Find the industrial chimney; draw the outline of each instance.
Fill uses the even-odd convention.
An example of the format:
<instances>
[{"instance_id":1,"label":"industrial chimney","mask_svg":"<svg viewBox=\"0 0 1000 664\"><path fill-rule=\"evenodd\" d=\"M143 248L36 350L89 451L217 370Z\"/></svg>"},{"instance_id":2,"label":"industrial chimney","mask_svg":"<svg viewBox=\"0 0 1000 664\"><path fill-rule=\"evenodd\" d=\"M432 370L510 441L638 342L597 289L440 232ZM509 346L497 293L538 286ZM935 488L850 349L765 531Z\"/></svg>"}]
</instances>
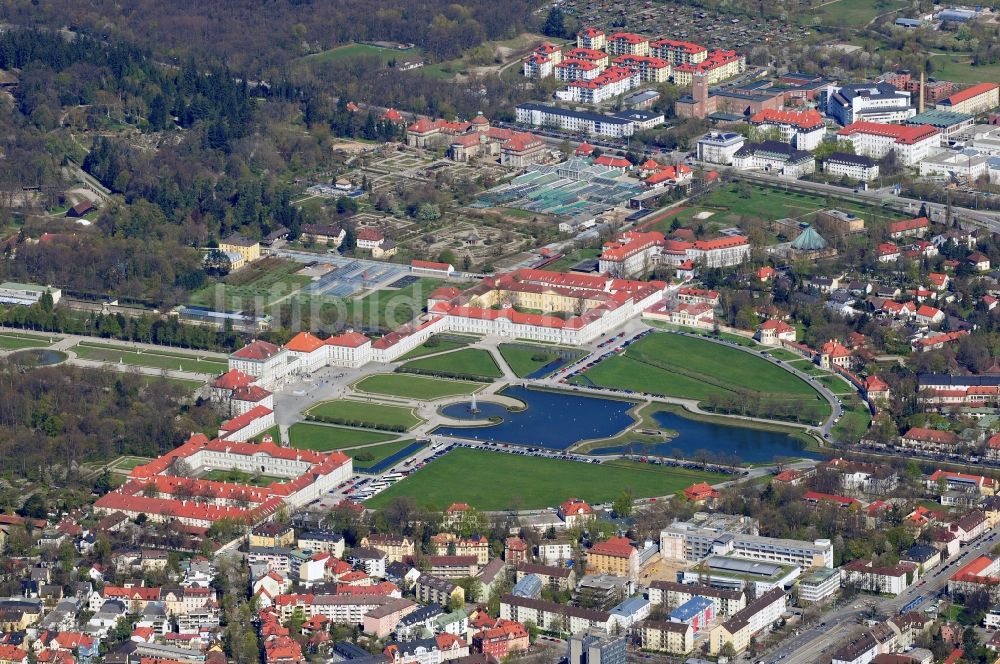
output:
<instances>
[{"instance_id":1,"label":"industrial chimney","mask_svg":"<svg viewBox=\"0 0 1000 664\"><path fill-rule=\"evenodd\" d=\"M926 75L924 71L921 71L920 78L919 91L918 112L923 113L925 109L925 93Z\"/></svg>"}]
</instances>

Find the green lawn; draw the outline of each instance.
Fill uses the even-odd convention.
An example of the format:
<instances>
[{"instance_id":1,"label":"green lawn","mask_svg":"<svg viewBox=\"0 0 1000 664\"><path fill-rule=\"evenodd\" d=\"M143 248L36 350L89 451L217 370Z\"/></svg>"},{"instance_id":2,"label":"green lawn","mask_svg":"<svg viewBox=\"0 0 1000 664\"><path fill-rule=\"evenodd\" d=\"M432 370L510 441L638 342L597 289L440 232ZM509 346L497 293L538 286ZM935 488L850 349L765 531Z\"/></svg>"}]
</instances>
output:
<instances>
[{"instance_id":1,"label":"green lawn","mask_svg":"<svg viewBox=\"0 0 1000 664\"><path fill-rule=\"evenodd\" d=\"M431 292L445 282L443 280L430 278L421 279L401 289L387 290L377 290L359 299L349 299L345 301L347 321L358 328L369 329L379 328L393 330L409 322L418 316L426 306L427 298Z\"/></svg>"},{"instance_id":2,"label":"green lawn","mask_svg":"<svg viewBox=\"0 0 1000 664\"><path fill-rule=\"evenodd\" d=\"M395 374L378 374L369 376L354 384L354 389L358 391L423 400L432 400L446 397L471 394L484 386L480 383L415 375L393 373Z\"/></svg>"},{"instance_id":3,"label":"green lawn","mask_svg":"<svg viewBox=\"0 0 1000 664\"><path fill-rule=\"evenodd\" d=\"M445 352L462 348L475 340L470 338L466 341L461 341L455 338L443 338L435 335L426 342L401 356L400 360L406 360L415 359L426 355Z\"/></svg>"},{"instance_id":4,"label":"green lawn","mask_svg":"<svg viewBox=\"0 0 1000 664\"><path fill-rule=\"evenodd\" d=\"M331 49L312 55L306 56L303 61L311 63L320 63L365 56L378 56L385 65L394 60L401 60L416 59L421 57L421 49L398 50L366 44L352 43Z\"/></svg>"},{"instance_id":5,"label":"green lawn","mask_svg":"<svg viewBox=\"0 0 1000 664\"><path fill-rule=\"evenodd\" d=\"M499 349L501 354L514 373L519 377L524 377L533 373L563 355L558 350L550 347L515 344L500 344Z\"/></svg>"},{"instance_id":6,"label":"green lawn","mask_svg":"<svg viewBox=\"0 0 1000 664\"><path fill-rule=\"evenodd\" d=\"M908 7L910 3L903 0L838 0L817 8L808 10L803 13L803 22L810 25L818 25L851 28L859 28L863 27L879 15L890 11Z\"/></svg>"},{"instance_id":7,"label":"green lawn","mask_svg":"<svg viewBox=\"0 0 1000 664\"><path fill-rule=\"evenodd\" d=\"M844 394L851 394L856 391L852 386L840 378L832 375L819 376L818 380L834 393L839 395Z\"/></svg>"},{"instance_id":8,"label":"green lawn","mask_svg":"<svg viewBox=\"0 0 1000 664\"><path fill-rule=\"evenodd\" d=\"M973 66L970 57L966 55L940 54L934 54L930 61L933 67L933 75L939 79L948 80L962 84L972 84L984 81L1000 81L1000 64Z\"/></svg>"},{"instance_id":9,"label":"green lawn","mask_svg":"<svg viewBox=\"0 0 1000 664\"><path fill-rule=\"evenodd\" d=\"M834 440L852 443L857 443L861 435L866 431L871 422L871 415L867 406L857 395L843 398L844 404L844 414L832 429L831 436Z\"/></svg>"},{"instance_id":10,"label":"green lawn","mask_svg":"<svg viewBox=\"0 0 1000 664\"><path fill-rule=\"evenodd\" d=\"M364 447L350 448L339 450L354 460L354 466L355 470L364 470L377 464L383 460L392 456L409 446L413 444L413 440L402 441Z\"/></svg>"},{"instance_id":11,"label":"green lawn","mask_svg":"<svg viewBox=\"0 0 1000 664\"><path fill-rule=\"evenodd\" d=\"M739 223L744 217L767 221L788 218L809 220L816 212L832 206L858 214L868 220L872 218L872 207L841 200L831 200L823 197L784 191L779 189L754 184L749 187L749 198L740 193L744 188L735 183L715 189L699 199L694 205L683 209L674 217L685 225L692 226L704 224L710 232ZM897 219L898 215L878 207L878 217ZM702 213L712 213L709 217L699 220L694 217ZM668 226L673 223L673 217L666 221Z\"/></svg>"},{"instance_id":12,"label":"green lawn","mask_svg":"<svg viewBox=\"0 0 1000 664\"><path fill-rule=\"evenodd\" d=\"M35 338L7 333L2 333L0 336L0 350L18 350L30 348L41 348L49 346L52 342L46 339L39 338Z\"/></svg>"},{"instance_id":13,"label":"green lawn","mask_svg":"<svg viewBox=\"0 0 1000 664\"><path fill-rule=\"evenodd\" d=\"M629 347L623 359L627 361L627 373L618 372L619 377L628 381L632 386L620 385L626 389L641 389L644 382L665 372L680 375L690 380L706 383L713 389L726 389L730 386L756 392L765 392L773 395L804 396L815 396L815 390L799 378L756 355L705 340L670 333L654 333L647 336ZM605 384L593 376L591 371L586 375L597 384ZM616 356L600 364L598 368L620 357ZM689 396L682 393L671 396Z\"/></svg>"},{"instance_id":14,"label":"green lawn","mask_svg":"<svg viewBox=\"0 0 1000 664\"><path fill-rule=\"evenodd\" d=\"M367 402L348 400L322 402L310 409L307 414L320 418L332 418L342 423L356 422L360 424L365 424L378 428L390 428L403 427L407 429L412 428L423 421L410 408Z\"/></svg>"},{"instance_id":15,"label":"green lawn","mask_svg":"<svg viewBox=\"0 0 1000 664\"><path fill-rule=\"evenodd\" d=\"M281 483L286 481L285 479L273 476L263 475L256 475L233 469L228 470L214 470L204 474L199 478L202 479L223 482L246 484L257 486L267 486L275 482Z\"/></svg>"},{"instance_id":16,"label":"green lawn","mask_svg":"<svg viewBox=\"0 0 1000 664\"><path fill-rule=\"evenodd\" d=\"M228 370L228 362L224 360L206 359L197 359L197 354L184 354L158 350L130 350L113 345L88 342L82 342L72 349L80 358L111 363L122 363L130 365L209 374L219 374Z\"/></svg>"},{"instance_id":17,"label":"green lawn","mask_svg":"<svg viewBox=\"0 0 1000 664\"><path fill-rule=\"evenodd\" d=\"M144 465L152 460L149 458L143 457L125 456L127 457L122 457L109 467L120 470L129 471L140 465Z\"/></svg>"},{"instance_id":18,"label":"green lawn","mask_svg":"<svg viewBox=\"0 0 1000 664\"><path fill-rule=\"evenodd\" d=\"M643 363L627 356L617 355L607 359L585 372L584 377L577 376L570 381L585 386L592 384L599 386L693 399L702 401L721 390L717 387L670 371L654 369Z\"/></svg>"},{"instance_id":19,"label":"green lawn","mask_svg":"<svg viewBox=\"0 0 1000 664\"><path fill-rule=\"evenodd\" d=\"M783 361L790 362L803 359L802 356L782 348L774 348L766 351L770 356Z\"/></svg>"},{"instance_id":20,"label":"green lawn","mask_svg":"<svg viewBox=\"0 0 1000 664\"><path fill-rule=\"evenodd\" d=\"M665 468L623 461L592 464L514 455L461 448L452 451L369 500L367 504L373 507L383 506L398 496L411 496L417 503L439 510L454 502L466 502L482 510L503 510L516 503L522 508L541 508L556 505L570 497L580 497L593 504L613 500L628 486L637 498L667 495L699 481L719 482L722 476L703 472Z\"/></svg>"},{"instance_id":21,"label":"green lawn","mask_svg":"<svg viewBox=\"0 0 1000 664\"><path fill-rule=\"evenodd\" d=\"M290 447L325 452L351 446L385 442L394 439L393 435L371 431L359 430L342 427L299 422L289 427Z\"/></svg>"},{"instance_id":22,"label":"green lawn","mask_svg":"<svg viewBox=\"0 0 1000 664\"><path fill-rule=\"evenodd\" d=\"M293 274L304 267L301 263L274 258L263 258L229 275L221 282L207 285L192 293L189 299L190 304L220 310L256 310L258 303L266 307L300 289L310 282L310 277Z\"/></svg>"},{"instance_id":23,"label":"green lawn","mask_svg":"<svg viewBox=\"0 0 1000 664\"><path fill-rule=\"evenodd\" d=\"M582 261L597 259L601 252L600 249L592 248L583 248L571 252L554 262L545 267L546 270L559 271L569 271L573 266Z\"/></svg>"},{"instance_id":24,"label":"green lawn","mask_svg":"<svg viewBox=\"0 0 1000 664\"><path fill-rule=\"evenodd\" d=\"M402 365L406 368L430 372L440 372L445 374L474 376L488 378L500 378L503 374L490 353L482 349L464 349L437 356L414 360Z\"/></svg>"}]
</instances>

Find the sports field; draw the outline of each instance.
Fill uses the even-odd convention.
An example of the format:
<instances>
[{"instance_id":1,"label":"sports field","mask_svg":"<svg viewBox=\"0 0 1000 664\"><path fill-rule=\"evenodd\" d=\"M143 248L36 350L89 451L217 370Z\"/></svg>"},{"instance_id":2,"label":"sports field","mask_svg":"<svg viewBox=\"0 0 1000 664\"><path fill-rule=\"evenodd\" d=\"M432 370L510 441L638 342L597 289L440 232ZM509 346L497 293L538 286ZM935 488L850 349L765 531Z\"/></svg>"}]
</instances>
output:
<instances>
[{"instance_id":1,"label":"sports field","mask_svg":"<svg viewBox=\"0 0 1000 664\"><path fill-rule=\"evenodd\" d=\"M460 448L445 455L369 500L367 504L373 507L383 506L395 497L410 496L419 504L440 510L454 502L465 502L482 510L504 510L515 504L522 508L531 509L555 506L570 497L580 497L592 504L610 501L619 496L626 487L631 488L636 497L661 496L671 494L694 483L703 481L714 482L721 481L722 475L621 461L592 464Z\"/></svg>"},{"instance_id":2,"label":"sports field","mask_svg":"<svg viewBox=\"0 0 1000 664\"><path fill-rule=\"evenodd\" d=\"M487 378L498 378L503 375L490 353L482 349L463 349L441 355L410 361L403 365L406 368L455 375L477 376Z\"/></svg>"},{"instance_id":3,"label":"sports field","mask_svg":"<svg viewBox=\"0 0 1000 664\"><path fill-rule=\"evenodd\" d=\"M904 0L836 0L825 3L819 7L803 11L803 22L809 25L832 26L850 28L861 28L883 13L907 7L909 3Z\"/></svg>"},{"instance_id":4,"label":"sports field","mask_svg":"<svg viewBox=\"0 0 1000 664\"><path fill-rule=\"evenodd\" d=\"M188 354L174 353L160 350L130 350L117 346L92 342L82 342L71 349L81 358L111 363L121 363L130 365L217 375L225 372L228 368L227 360L199 359L196 353Z\"/></svg>"},{"instance_id":5,"label":"sports field","mask_svg":"<svg viewBox=\"0 0 1000 664\"><path fill-rule=\"evenodd\" d=\"M331 62L355 57L374 56L380 58L385 65L394 60L417 59L421 57L420 49L399 50L381 47L367 44L351 43L308 56L303 59L305 62L316 63Z\"/></svg>"},{"instance_id":6,"label":"sports field","mask_svg":"<svg viewBox=\"0 0 1000 664\"><path fill-rule=\"evenodd\" d=\"M369 376L354 384L353 388L357 391L423 400L432 400L450 396L467 395L482 388L484 384L465 381L406 374L379 374Z\"/></svg>"},{"instance_id":7,"label":"sports field","mask_svg":"<svg viewBox=\"0 0 1000 664\"><path fill-rule=\"evenodd\" d=\"M290 447L325 452L349 446L379 443L391 440L396 436L370 431L353 429L335 426L300 422L289 427Z\"/></svg>"},{"instance_id":8,"label":"sports field","mask_svg":"<svg viewBox=\"0 0 1000 664\"><path fill-rule=\"evenodd\" d=\"M639 391L700 400L720 391L729 392L733 388L768 394L775 397L802 398L814 398L818 395L813 388L792 374L755 355L705 340L677 334L653 333L631 345L625 354L611 357L585 373L586 378L599 386Z\"/></svg>"},{"instance_id":9,"label":"sports field","mask_svg":"<svg viewBox=\"0 0 1000 664\"><path fill-rule=\"evenodd\" d=\"M42 348L51 345L54 341L59 339L59 337L51 337L12 332L0 332L0 350L18 350L30 348Z\"/></svg>"},{"instance_id":10,"label":"sports field","mask_svg":"<svg viewBox=\"0 0 1000 664\"><path fill-rule=\"evenodd\" d=\"M393 428L402 427L410 429L423 421L410 408L367 402L348 400L322 402L310 409L307 414L320 418L330 418L341 424L357 423L359 425L368 425L377 428Z\"/></svg>"}]
</instances>

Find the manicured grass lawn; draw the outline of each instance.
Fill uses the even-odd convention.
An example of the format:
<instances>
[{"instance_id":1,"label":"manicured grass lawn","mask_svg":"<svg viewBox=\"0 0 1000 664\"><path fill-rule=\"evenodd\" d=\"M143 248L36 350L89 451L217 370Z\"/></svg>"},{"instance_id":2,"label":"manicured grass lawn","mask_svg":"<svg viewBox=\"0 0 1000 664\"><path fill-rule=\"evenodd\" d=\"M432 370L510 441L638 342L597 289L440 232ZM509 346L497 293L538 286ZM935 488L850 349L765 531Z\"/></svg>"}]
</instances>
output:
<instances>
[{"instance_id":1,"label":"manicured grass lawn","mask_svg":"<svg viewBox=\"0 0 1000 664\"><path fill-rule=\"evenodd\" d=\"M461 348L467 345L473 341L471 338L465 342L450 338L442 338L435 336L426 342L401 356L399 360L406 360L415 359L426 355L444 352Z\"/></svg>"},{"instance_id":2,"label":"manicured grass lawn","mask_svg":"<svg viewBox=\"0 0 1000 664\"><path fill-rule=\"evenodd\" d=\"M143 375L142 378L144 384L148 385L156 381L162 381L164 380L170 383L181 387L187 391L193 392L203 386L206 383L199 381L157 376Z\"/></svg>"},{"instance_id":3,"label":"manicured grass lawn","mask_svg":"<svg viewBox=\"0 0 1000 664\"><path fill-rule=\"evenodd\" d=\"M464 349L442 355L411 361L403 365L407 368L428 371L493 378L498 378L503 375L490 353L482 349Z\"/></svg>"},{"instance_id":4,"label":"manicured grass lawn","mask_svg":"<svg viewBox=\"0 0 1000 664\"><path fill-rule=\"evenodd\" d=\"M878 15L908 6L908 2L901 0L839 0L804 13L804 22L811 25L836 26L840 27L857 28L863 27Z\"/></svg>"},{"instance_id":5,"label":"manicured grass lawn","mask_svg":"<svg viewBox=\"0 0 1000 664\"><path fill-rule=\"evenodd\" d=\"M777 359L788 362L797 361L803 359L802 356L782 348L775 348L767 351L769 355Z\"/></svg>"},{"instance_id":6,"label":"manicured grass lawn","mask_svg":"<svg viewBox=\"0 0 1000 664\"><path fill-rule=\"evenodd\" d=\"M408 429L413 427L423 421L409 408L368 402L345 400L340 400L321 403L308 410L308 414L318 417L329 417L347 421L355 421L369 424L376 427L391 427L402 426Z\"/></svg>"},{"instance_id":7,"label":"manicured grass lawn","mask_svg":"<svg viewBox=\"0 0 1000 664\"><path fill-rule=\"evenodd\" d=\"M402 441L364 447L350 448L339 450L355 460L354 465L356 469L362 469L369 468L390 457L400 452L400 451L413 444L413 440Z\"/></svg>"},{"instance_id":8,"label":"manicured grass lawn","mask_svg":"<svg viewBox=\"0 0 1000 664\"><path fill-rule=\"evenodd\" d=\"M676 334L654 333L631 345L623 358L633 361L625 366L626 372L618 371L618 378L625 379L631 385L620 385L626 389L652 391L641 387L648 381L665 373L680 375L689 380L708 384L711 391L732 387L775 395L814 397L816 392L801 379L755 355L708 341ZM602 384L609 378L598 373L596 379L592 370L586 375L596 383ZM674 396L697 398L684 393L670 392ZM611 388L617 385L607 384Z\"/></svg>"},{"instance_id":9,"label":"manicured grass lawn","mask_svg":"<svg viewBox=\"0 0 1000 664\"><path fill-rule=\"evenodd\" d=\"M938 78L964 84L971 84L983 81L995 81L1000 80L1000 64L973 66L970 57L965 55L933 55L931 61L933 68L933 75Z\"/></svg>"},{"instance_id":10,"label":"manicured grass lawn","mask_svg":"<svg viewBox=\"0 0 1000 664\"><path fill-rule=\"evenodd\" d=\"M831 436L834 440L856 443L859 435L866 431L871 421L871 414L866 405L856 395L844 399L844 413L832 429Z\"/></svg>"},{"instance_id":11,"label":"manicured grass lawn","mask_svg":"<svg viewBox=\"0 0 1000 664\"><path fill-rule=\"evenodd\" d=\"M545 267L546 270L557 271L569 271L573 266L582 261L596 259L600 254L600 250L592 248L583 248L571 252L563 257Z\"/></svg>"},{"instance_id":12,"label":"manicured grass lawn","mask_svg":"<svg viewBox=\"0 0 1000 664\"><path fill-rule=\"evenodd\" d=\"M152 460L150 458L127 456L129 457L124 457L112 464L112 468L126 471L130 471L139 465L143 465Z\"/></svg>"},{"instance_id":13,"label":"manicured grass lawn","mask_svg":"<svg viewBox=\"0 0 1000 664\"><path fill-rule=\"evenodd\" d=\"M599 386L700 400L708 399L714 393L727 390L669 371L656 369L627 356L616 355L603 361L584 373L585 379L577 376L570 381L585 386L591 383Z\"/></svg>"},{"instance_id":14,"label":"manicured grass lawn","mask_svg":"<svg viewBox=\"0 0 1000 664\"><path fill-rule=\"evenodd\" d=\"M52 342L46 339L39 338L35 338L5 333L0 334L0 350L18 350L30 348L41 348L49 346Z\"/></svg>"},{"instance_id":15,"label":"manicured grass lawn","mask_svg":"<svg viewBox=\"0 0 1000 664\"><path fill-rule=\"evenodd\" d=\"M428 277L421 279L401 289L375 291L359 299L349 299L345 301L347 320L362 328L380 328L393 330L413 320L425 308L428 295L445 281Z\"/></svg>"},{"instance_id":16,"label":"manicured grass lawn","mask_svg":"<svg viewBox=\"0 0 1000 664\"><path fill-rule=\"evenodd\" d=\"M540 508L557 505L571 496L579 496L592 504L613 500L628 486L636 497L665 496L699 481L717 482L721 476L702 472L659 467L629 462L607 462L600 465L466 449L456 449L369 500L368 505L375 507L383 506L395 497L410 496L420 504L437 509L442 509L452 503L464 501L482 510L501 510L510 507L515 498L522 508Z\"/></svg>"},{"instance_id":17,"label":"manicured grass lawn","mask_svg":"<svg viewBox=\"0 0 1000 664\"><path fill-rule=\"evenodd\" d=\"M250 441L257 443L262 442L263 438L269 435L274 443L280 446L282 443L282 439L280 431L280 426L276 424L264 432L255 437Z\"/></svg>"},{"instance_id":18,"label":"manicured grass lawn","mask_svg":"<svg viewBox=\"0 0 1000 664\"><path fill-rule=\"evenodd\" d=\"M189 299L189 304L218 309L233 310L240 309L254 311L259 300L265 307L310 283L310 277L293 274L303 267L301 263L268 257L255 262L229 275L220 283L208 285L192 293Z\"/></svg>"},{"instance_id":19,"label":"manicured grass lawn","mask_svg":"<svg viewBox=\"0 0 1000 664\"><path fill-rule=\"evenodd\" d=\"M364 392L424 400L432 400L445 397L470 394L484 386L480 383L465 381L404 374L378 374L364 378L353 386L355 390Z\"/></svg>"},{"instance_id":20,"label":"manicured grass lawn","mask_svg":"<svg viewBox=\"0 0 1000 664\"><path fill-rule=\"evenodd\" d=\"M524 377L531 374L560 357L560 353L550 347L513 344L500 344L499 349L501 354L514 373L519 377Z\"/></svg>"},{"instance_id":21,"label":"manicured grass lawn","mask_svg":"<svg viewBox=\"0 0 1000 664\"><path fill-rule=\"evenodd\" d=\"M112 345L87 342L82 342L72 349L80 358L113 363L122 363L131 365L209 374L219 374L227 371L228 365L225 360L205 359L198 359L195 354L183 354L157 350L130 350Z\"/></svg>"},{"instance_id":22,"label":"manicured grass lawn","mask_svg":"<svg viewBox=\"0 0 1000 664\"><path fill-rule=\"evenodd\" d=\"M822 376L817 379L835 394L850 394L856 391L853 387L843 380L835 376L829 375Z\"/></svg>"},{"instance_id":23,"label":"manicured grass lawn","mask_svg":"<svg viewBox=\"0 0 1000 664\"><path fill-rule=\"evenodd\" d=\"M739 223L741 218L745 217L768 221L786 218L803 218L830 207L830 201L826 198L755 185L750 186L750 196L745 198L737 185L731 184L716 189L698 200L695 206L685 208L675 217L685 225L705 224L710 227L721 227ZM839 209L850 211L869 219L872 212L871 207L858 205L847 201L838 200L833 204ZM893 213L879 208L878 213L881 218L897 218ZM703 220L694 219L701 212L714 212L711 216Z\"/></svg>"},{"instance_id":24,"label":"manicured grass lawn","mask_svg":"<svg viewBox=\"0 0 1000 664\"><path fill-rule=\"evenodd\" d=\"M290 446L296 448L325 452L342 448L353 445L362 445L382 442L391 440L395 437L390 434L385 434L372 431L359 430L341 427L308 423L296 423L289 428Z\"/></svg>"},{"instance_id":25,"label":"manicured grass lawn","mask_svg":"<svg viewBox=\"0 0 1000 664\"><path fill-rule=\"evenodd\" d=\"M263 475L252 475L248 473L233 469L228 470L213 470L201 476L201 479L223 482L229 482L254 485L255 486L267 486L275 482L283 482L287 480L278 477Z\"/></svg>"}]
</instances>

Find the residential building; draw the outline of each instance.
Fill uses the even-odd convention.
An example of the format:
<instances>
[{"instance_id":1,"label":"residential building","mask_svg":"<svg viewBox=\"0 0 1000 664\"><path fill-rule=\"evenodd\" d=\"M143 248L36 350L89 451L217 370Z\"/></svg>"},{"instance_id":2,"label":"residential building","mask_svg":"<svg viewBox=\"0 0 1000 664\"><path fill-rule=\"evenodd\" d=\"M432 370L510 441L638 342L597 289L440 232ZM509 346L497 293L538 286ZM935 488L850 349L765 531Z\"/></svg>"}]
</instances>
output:
<instances>
[{"instance_id":1,"label":"residential building","mask_svg":"<svg viewBox=\"0 0 1000 664\"><path fill-rule=\"evenodd\" d=\"M312 531L304 531L298 536L296 544L298 548L308 551L317 552L327 552L338 558L343 558L345 547L344 539L341 534L328 531L314 530Z\"/></svg>"},{"instance_id":2,"label":"residential building","mask_svg":"<svg viewBox=\"0 0 1000 664\"><path fill-rule=\"evenodd\" d=\"M465 599L463 588L448 580L439 578L428 574L421 574L416 583L414 588L417 599L425 604L434 603L447 607L463 604Z\"/></svg>"},{"instance_id":3,"label":"residential building","mask_svg":"<svg viewBox=\"0 0 1000 664\"><path fill-rule=\"evenodd\" d=\"M724 622L711 630L709 641L709 653L717 656L727 643L731 643L738 654L749 648L751 637L770 627L780 618L786 607L786 596L783 590L776 588L763 594Z\"/></svg>"},{"instance_id":4,"label":"residential building","mask_svg":"<svg viewBox=\"0 0 1000 664\"><path fill-rule=\"evenodd\" d=\"M295 541L294 529L284 524L277 522L269 522L258 525L251 530L249 538L249 547L290 547Z\"/></svg>"},{"instance_id":5,"label":"residential building","mask_svg":"<svg viewBox=\"0 0 1000 664\"><path fill-rule=\"evenodd\" d=\"M693 85L696 78L702 77L705 84L709 86L714 85L745 72L746 68L746 57L731 50L714 50L709 53L705 59L697 63L686 63L675 66L673 72L674 83L681 87Z\"/></svg>"},{"instance_id":6,"label":"residential building","mask_svg":"<svg viewBox=\"0 0 1000 664\"><path fill-rule=\"evenodd\" d=\"M667 60L671 65L696 64L703 62L708 56L708 49L703 46L689 42L667 39L659 39L650 43L650 53L654 56Z\"/></svg>"},{"instance_id":7,"label":"residential building","mask_svg":"<svg viewBox=\"0 0 1000 664\"><path fill-rule=\"evenodd\" d=\"M728 617L743 609L746 605L746 594L742 591L715 587L699 583L687 584L670 581L655 580L650 583L648 594L651 603L670 608L680 606L697 596L710 599L714 605L714 613L719 616Z\"/></svg>"},{"instance_id":8,"label":"residential building","mask_svg":"<svg viewBox=\"0 0 1000 664\"><path fill-rule=\"evenodd\" d=\"M567 655L565 660L567 664L623 664L626 660L626 652L627 638L623 636L614 636L607 629L599 628L595 629L583 628L578 632L574 632L567 644Z\"/></svg>"},{"instance_id":9,"label":"residential building","mask_svg":"<svg viewBox=\"0 0 1000 664\"><path fill-rule=\"evenodd\" d=\"M406 536L389 534L372 534L362 538L359 544L363 547L373 547L385 553L389 561L402 561L415 555L415 542Z\"/></svg>"},{"instance_id":10,"label":"residential building","mask_svg":"<svg viewBox=\"0 0 1000 664\"><path fill-rule=\"evenodd\" d=\"M766 321L758 327L755 337L762 345L777 346L783 342L795 342L797 333L795 328L781 320L777 319L771 319Z\"/></svg>"},{"instance_id":11,"label":"residential building","mask_svg":"<svg viewBox=\"0 0 1000 664\"><path fill-rule=\"evenodd\" d=\"M628 539L623 537L614 537L607 540L594 544L586 553L587 571L592 572L604 573L624 577L633 582L638 579L638 552Z\"/></svg>"},{"instance_id":12,"label":"residential building","mask_svg":"<svg viewBox=\"0 0 1000 664\"><path fill-rule=\"evenodd\" d=\"M584 27L577 35L577 47L597 50L601 50L605 49L607 42L607 37L603 30L593 27Z\"/></svg>"},{"instance_id":13,"label":"residential building","mask_svg":"<svg viewBox=\"0 0 1000 664\"><path fill-rule=\"evenodd\" d=\"M650 44L649 39L637 34L632 33L618 32L607 37L605 48L610 55L615 56L629 55L636 56L648 56L650 52Z\"/></svg>"},{"instance_id":14,"label":"residential building","mask_svg":"<svg viewBox=\"0 0 1000 664\"><path fill-rule=\"evenodd\" d=\"M899 595L916 580L917 565L910 563L902 563L892 566L875 566L870 559L857 559L843 566L842 571L844 583L856 584L859 590L881 594Z\"/></svg>"},{"instance_id":15,"label":"residential building","mask_svg":"<svg viewBox=\"0 0 1000 664\"><path fill-rule=\"evenodd\" d=\"M954 597L962 597L982 591L987 593L993 602L1000 601L1000 558L992 555L981 555L960 568L948 581L948 594Z\"/></svg>"},{"instance_id":16,"label":"residential building","mask_svg":"<svg viewBox=\"0 0 1000 664\"><path fill-rule=\"evenodd\" d=\"M677 655L685 655L691 652L694 646L694 630L691 624L684 622L661 621L645 620L638 625L638 631L643 649Z\"/></svg>"},{"instance_id":17,"label":"residential building","mask_svg":"<svg viewBox=\"0 0 1000 664\"><path fill-rule=\"evenodd\" d=\"M523 103L516 106L516 122L539 127L551 126L570 132L617 138L632 136L636 130L635 120L621 114L604 114L588 111L580 111L535 103ZM659 123L663 121L661 116Z\"/></svg>"},{"instance_id":18,"label":"residential building","mask_svg":"<svg viewBox=\"0 0 1000 664\"><path fill-rule=\"evenodd\" d=\"M536 599L518 597L508 595L501 598L500 618L524 623L531 621L543 629L559 633L574 633L594 627L610 629L611 615L606 612Z\"/></svg>"},{"instance_id":19,"label":"residential building","mask_svg":"<svg viewBox=\"0 0 1000 664\"><path fill-rule=\"evenodd\" d=\"M952 432L918 427L912 427L900 437L900 446L906 448L927 452L951 452L958 443L958 436Z\"/></svg>"},{"instance_id":20,"label":"residential building","mask_svg":"<svg viewBox=\"0 0 1000 664\"><path fill-rule=\"evenodd\" d=\"M613 66L608 68L589 80L577 80L570 82L568 86L556 93L556 97L561 100L593 105L600 104L639 86L641 82L639 73L628 68Z\"/></svg>"},{"instance_id":21,"label":"residential building","mask_svg":"<svg viewBox=\"0 0 1000 664\"><path fill-rule=\"evenodd\" d=\"M575 586L576 578L575 572L572 567L540 565L521 561L515 568L515 579L519 582L529 575L533 575L539 578L545 586L554 591L572 590Z\"/></svg>"},{"instance_id":22,"label":"residential building","mask_svg":"<svg viewBox=\"0 0 1000 664\"><path fill-rule=\"evenodd\" d=\"M472 636L472 651L501 659L511 654L524 651L530 647L528 631L523 624L509 620L499 619L493 627L483 629Z\"/></svg>"},{"instance_id":23,"label":"residential building","mask_svg":"<svg viewBox=\"0 0 1000 664\"><path fill-rule=\"evenodd\" d=\"M242 257L245 263L250 263L260 258L261 254L260 243L237 234L233 234L219 242L218 249L222 252L228 254L237 254Z\"/></svg>"}]
</instances>

